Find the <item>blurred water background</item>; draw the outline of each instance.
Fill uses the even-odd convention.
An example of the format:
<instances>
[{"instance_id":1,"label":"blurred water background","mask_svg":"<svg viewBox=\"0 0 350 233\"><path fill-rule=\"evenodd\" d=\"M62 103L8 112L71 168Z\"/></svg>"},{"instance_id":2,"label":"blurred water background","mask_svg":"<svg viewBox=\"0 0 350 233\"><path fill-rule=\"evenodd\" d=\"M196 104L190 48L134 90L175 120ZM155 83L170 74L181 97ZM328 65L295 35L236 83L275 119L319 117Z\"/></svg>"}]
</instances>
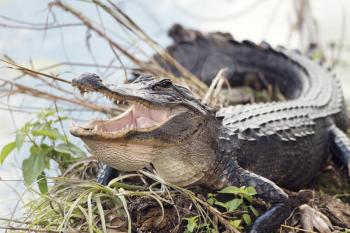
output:
<instances>
[{"instance_id":1,"label":"blurred water background","mask_svg":"<svg viewBox=\"0 0 350 233\"><path fill-rule=\"evenodd\" d=\"M268 0L224 0L220 1L198 0L156 0L152 1L136 0L126 0L122 1L114 1L119 6L154 39L164 47L171 42L167 35L168 28L175 23L180 23L187 27L193 28L205 31L222 31L232 33L237 40L247 39L257 42L264 40L275 46L282 45L288 48L297 48L305 50L306 42L314 41L321 45L327 57L335 56L338 61L335 70L342 82L346 98L350 100L350 0L310 0L310 20L301 33L297 31L297 18L294 1ZM21 64L30 65L37 68L64 61L94 64L108 64L114 56L109 47L94 36L90 36L85 27L76 26L46 30L33 30L22 28L9 28L2 24L9 17L20 21L41 24L47 22L49 0L34 0L30 1L16 0L0 0L0 55L6 54ZM22 180L21 163L24 155L17 154L8 158L0 169L0 217L9 217L12 212L24 189ZM31 117L24 113L6 111L6 104L18 106L29 106L34 109L53 106L36 99L25 97L18 97L8 100L1 98L0 103L0 147L12 140L14 136L13 132ZM105 27L116 33L122 32L122 28L109 18L102 16L92 5L82 1L66 1L93 19L102 20ZM73 66L66 65L50 70L50 72L60 73L65 79L70 79L84 72L96 72L96 68ZM61 10L54 10L55 16L60 24L77 22L72 16ZM123 73L116 72L106 72L109 81L117 82L124 79ZM0 71L0 78L15 77L12 72L2 67ZM87 44L91 47L92 54L89 50ZM101 67L100 72L105 73Z\"/></svg>"}]
</instances>

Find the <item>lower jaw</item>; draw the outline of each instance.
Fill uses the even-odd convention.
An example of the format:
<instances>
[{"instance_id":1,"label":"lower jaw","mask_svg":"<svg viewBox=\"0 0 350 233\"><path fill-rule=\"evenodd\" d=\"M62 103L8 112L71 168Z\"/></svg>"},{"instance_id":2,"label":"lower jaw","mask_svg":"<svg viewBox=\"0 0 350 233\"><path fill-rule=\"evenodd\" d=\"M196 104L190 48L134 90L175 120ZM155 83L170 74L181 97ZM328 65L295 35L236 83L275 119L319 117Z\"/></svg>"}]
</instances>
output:
<instances>
[{"instance_id":1,"label":"lower jaw","mask_svg":"<svg viewBox=\"0 0 350 233\"><path fill-rule=\"evenodd\" d=\"M129 143L117 143L107 140L102 141L88 139L84 139L86 144L98 161L103 163L120 171L128 172L133 171L137 171L151 164L153 164L157 172L162 179L167 182L178 186L183 187L198 184L202 179L205 174L199 169L195 169L192 167L182 166L181 159L173 156L175 161L170 161L161 155L161 149L145 145L137 145Z\"/></svg>"},{"instance_id":2,"label":"lower jaw","mask_svg":"<svg viewBox=\"0 0 350 233\"><path fill-rule=\"evenodd\" d=\"M127 143L116 143L110 140L96 140L84 139L85 143L92 152L96 159L107 165L112 167L120 171L137 171L145 167L151 163L155 158L155 153L153 148L149 146L143 145L138 145Z\"/></svg>"}]
</instances>

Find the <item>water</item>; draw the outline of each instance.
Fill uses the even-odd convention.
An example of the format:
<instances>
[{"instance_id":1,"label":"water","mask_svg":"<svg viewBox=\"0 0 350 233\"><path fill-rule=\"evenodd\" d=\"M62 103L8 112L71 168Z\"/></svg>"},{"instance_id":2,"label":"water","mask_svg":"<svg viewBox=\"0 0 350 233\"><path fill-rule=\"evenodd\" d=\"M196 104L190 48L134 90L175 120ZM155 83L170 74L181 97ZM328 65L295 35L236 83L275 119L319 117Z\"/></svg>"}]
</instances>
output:
<instances>
[{"instance_id":1,"label":"water","mask_svg":"<svg viewBox=\"0 0 350 233\"><path fill-rule=\"evenodd\" d=\"M264 40L274 45L282 45L292 48L301 47L297 36L290 37L290 25L294 18L292 1L269 0L263 1L245 1L231 0L221 1L195 0L184 0L176 1L168 0L147 2L140 0L126 1L117 1L123 9L153 38L164 46L171 42L166 35L167 29L174 23L181 23L188 27L196 28L205 31L222 31L231 32L237 40L248 39L258 42ZM24 29L18 29L0 28L0 54L7 54L20 63L27 65L31 59L35 67L42 67L46 65L62 61L94 63L93 59L86 47L86 37L87 33L85 27L74 27L61 30L57 29L46 31L35 31ZM324 46L332 42L339 42L341 37L344 44L344 49L341 54L341 62L335 71L342 81L346 98L350 100L350 81L349 77L350 57L350 1L344 0L333 1L329 0L313 0L312 5L312 11L319 28L319 39ZM50 1L42 0L31 1L15 0L0 0L0 14L21 20L36 23L44 23L47 16L47 5ZM8 217L23 189L22 182L2 182L0 184L0 217ZM14 138L13 131L20 125L29 118L26 114L15 113L11 116L8 111L0 111L0 147ZM0 178L4 180L11 179L21 179L21 163L23 154L10 157L0 169ZM90 42L96 61L101 64L107 64L113 56L108 46L94 36ZM95 72L94 68L65 66L53 71L61 73L64 78L69 79L83 72ZM68 1L78 9L90 17L98 21L98 15L95 8L84 2ZM44 103L35 99L25 99L18 97L11 100L11 104L17 105L30 103L30 106L43 107ZM76 22L68 13L55 9L55 14L60 23ZM112 20L103 17L104 25L123 36L121 28ZM1 78L12 77L12 72L1 69ZM111 78L115 81L122 79L122 75L117 73Z\"/></svg>"}]
</instances>

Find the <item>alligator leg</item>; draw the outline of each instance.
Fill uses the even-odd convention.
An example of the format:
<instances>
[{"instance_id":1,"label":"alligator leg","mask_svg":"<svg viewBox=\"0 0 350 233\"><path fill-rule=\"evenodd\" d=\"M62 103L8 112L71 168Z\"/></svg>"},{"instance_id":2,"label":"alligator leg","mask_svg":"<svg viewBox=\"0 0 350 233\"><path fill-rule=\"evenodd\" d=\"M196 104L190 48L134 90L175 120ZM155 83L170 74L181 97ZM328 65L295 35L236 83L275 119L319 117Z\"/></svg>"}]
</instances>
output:
<instances>
[{"instance_id":1,"label":"alligator leg","mask_svg":"<svg viewBox=\"0 0 350 233\"><path fill-rule=\"evenodd\" d=\"M103 164L102 168L98 171L98 176L97 174L96 182L97 182L102 185L107 185L110 181L116 177L117 177L118 173L117 170L107 165Z\"/></svg>"},{"instance_id":2,"label":"alligator leg","mask_svg":"<svg viewBox=\"0 0 350 233\"><path fill-rule=\"evenodd\" d=\"M270 233L275 231L285 220L290 214L292 209L291 208L288 195L279 187L273 182L261 176L257 175L242 168L236 165L234 171L230 173L230 180L232 185L239 186L252 186L256 189L258 197L271 204L271 207L255 221L249 233Z\"/></svg>"},{"instance_id":3,"label":"alligator leg","mask_svg":"<svg viewBox=\"0 0 350 233\"><path fill-rule=\"evenodd\" d=\"M346 134L343 131L336 127L332 127L330 131L331 140L331 144L330 147L331 151L335 157L342 165L348 169L348 174L350 177L350 140Z\"/></svg>"}]
</instances>

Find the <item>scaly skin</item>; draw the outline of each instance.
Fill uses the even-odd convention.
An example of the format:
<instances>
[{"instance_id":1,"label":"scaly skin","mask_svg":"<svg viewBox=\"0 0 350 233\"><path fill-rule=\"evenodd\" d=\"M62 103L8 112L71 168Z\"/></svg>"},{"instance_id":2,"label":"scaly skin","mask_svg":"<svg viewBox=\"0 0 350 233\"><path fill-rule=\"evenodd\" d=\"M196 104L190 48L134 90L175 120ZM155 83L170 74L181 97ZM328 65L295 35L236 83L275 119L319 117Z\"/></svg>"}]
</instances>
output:
<instances>
[{"instance_id":1,"label":"scaly skin","mask_svg":"<svg viewBox=\"0 0 350 233\"><path fill-rule=\"evenodd\" d=\"M214 189L220 189L228 185L255 187L259 197L271 203L271 208L254 222L250 232L272 232L288 217L291 211L288 197L280 187L291 189L298 189L306 185L321 170L330 156L329 149L348 166L350 141L343 132L347 129L347 117L342 93L339 82L331 73L297 52L289 52L282 48L275 50L265 43L258 45L245 41L240 43L232 39L231 35L220 33L203 34L197 31L183 29L180 25L175 25L170 33L176 43L167 49L179 62L204 81L209 84L220 68L226 67L232 70L228 80L232 85L244 83L245 78L254 75L265 82L277 86L286 97L288 101L234 106L219 109L216 113L188 95L181 94L185 89L178 90L173 88L168 90L174 98L162 98L162 92L153 91L157 81L144 76L139 77L135 82L142 82L143 88L130 83L123 88L109 89L90 75L85 75L74 81L74 85L84 90L100 92L100 88L92 88L99 85L111 98L120 99L144 101L151 105L153 99L157 96L156 106L166 106L183 105L188 109L185 115L179 114L179 121L167 123L173 128L189 121L189 116L197 118L177 132L176 135L187 135L182 138L188 142L189 146L169 140L175 145L169 150L169 144L158 151L161 155L151 159L156 169L165 180L182 185L201 185ZM156 141L169 141L168 137L157 136L149 131L144 138ZM159 57L155 57L161 64L175 74L180 74L174 67L162 61ZM90 135L82 135L73 130L75 135L93 142L97 138ZM182 173L181 168L187 171L193 170L195 174ZM126 137L132 142L139 138L131 136ZM186 134L187 130L192 130L190 134ZM171 128L163 128L163 132ZM103 158L103 150L99 152ZM86 80L91 80L88 86ZM192 103L190 108L187 104ZM133 87L133 91L128 91Z\"/></svg>"},{"instance_id":2,"label":"scaly skin","mask_svg":"<svg viewBox=\"0 0 350 233\"><path fill-rule=\"evenodd\" d=\"M342 91L338 79L331 73L297 52L289 52L282 48L275 50L265 43L257 45L247 41L240 43L234 40L230 35L221 33L213 33L205 35L197 31L184 29L176 24L169 32L176 43L167 49L180 63L209 84L211 80L219 70L227 65L232 74L228 79L231 84L243 83L246 74L256 74L267 82L278 86L289 101L233 106L220 109L217 113L217 117L222 120L222 126L225 130L220 137L224 140L237 142L236 148L230 148L231 153L235 153L239 164L245 168L272 180L283 187L294 189L300 188L309 182L320 170L329 156L328 150L329 130L335 124L341 131L346 131L348 123ZM191 51L197 57L195 62L189 63L186 52ZM160 63L176 74L180 74L174 67L163 63L160 59Z\"/></svg>"}]
</instances>

